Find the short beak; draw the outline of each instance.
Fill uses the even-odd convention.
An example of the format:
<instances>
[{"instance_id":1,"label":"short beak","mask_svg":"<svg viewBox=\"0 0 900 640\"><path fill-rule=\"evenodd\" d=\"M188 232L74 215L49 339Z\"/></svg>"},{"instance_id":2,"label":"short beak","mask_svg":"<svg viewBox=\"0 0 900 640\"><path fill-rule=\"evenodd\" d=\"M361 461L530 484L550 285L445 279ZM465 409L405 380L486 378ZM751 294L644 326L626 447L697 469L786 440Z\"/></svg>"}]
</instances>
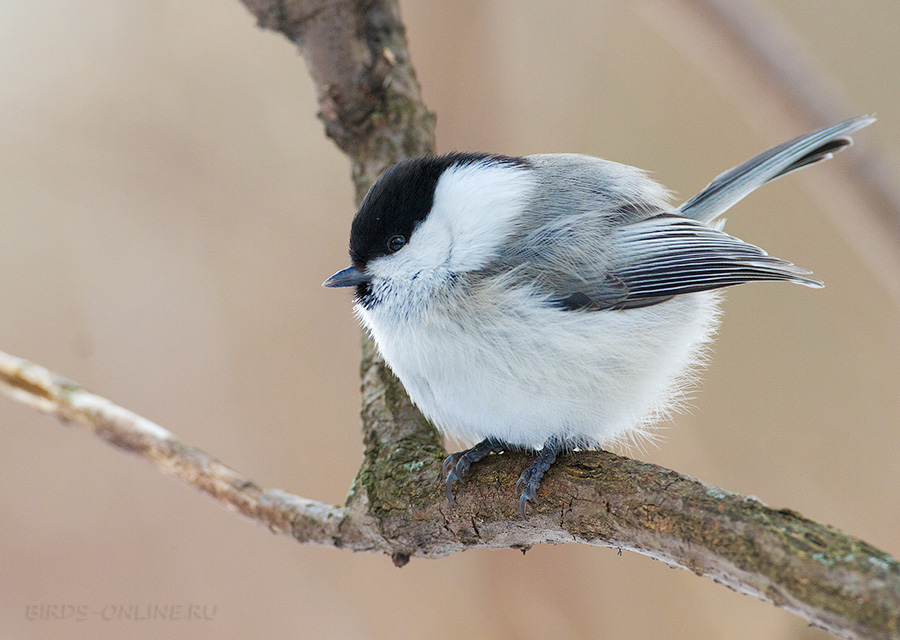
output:
<instances>
[{"instance_id":1,"label":"short beak","mask_svg":"<svg viewBox=\"0 0 900 640\"><path fill-rule=\"evenodd\" d=\"M371 281L371 276L362 272L355 267L351 266L336 273L324 282L322 286L331 288L356 286Z\"/></svg>"}]
</instances>

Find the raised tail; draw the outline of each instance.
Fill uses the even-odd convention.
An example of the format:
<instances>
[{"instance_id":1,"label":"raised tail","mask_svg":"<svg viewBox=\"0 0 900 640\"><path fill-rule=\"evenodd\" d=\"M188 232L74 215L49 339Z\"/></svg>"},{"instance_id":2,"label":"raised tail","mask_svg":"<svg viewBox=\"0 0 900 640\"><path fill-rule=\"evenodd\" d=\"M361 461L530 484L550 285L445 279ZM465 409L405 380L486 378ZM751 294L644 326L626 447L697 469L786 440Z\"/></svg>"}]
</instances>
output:
<instances>
[{"instance_id":1,"label":"raised tail","mask_svg":"<svg viewBox=\"0 0 900 640\"><path fill-rule=\"evenodd\" d=\"M708 224L757 188L794 170L831 158L833 154L852 144L852 139L848 135L874 122L876 118L870 115L857 117L839 124L817 130L774 147L719 175L699 193L681 205L677 211L680 215Z\"/></svg>"}]
</instances>

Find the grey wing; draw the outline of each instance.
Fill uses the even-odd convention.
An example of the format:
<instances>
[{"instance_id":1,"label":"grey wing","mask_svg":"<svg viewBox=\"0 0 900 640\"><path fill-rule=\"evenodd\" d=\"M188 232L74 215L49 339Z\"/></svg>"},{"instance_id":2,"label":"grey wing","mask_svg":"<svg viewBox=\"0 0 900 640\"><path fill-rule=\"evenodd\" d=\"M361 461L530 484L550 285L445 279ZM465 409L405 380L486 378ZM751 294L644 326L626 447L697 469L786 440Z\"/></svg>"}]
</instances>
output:
<instances>
[{"instance_id":1,"label":"grey wing","mask_svg":"<svg viewBox=\"0 0 900 640\"><path fill-rule=\"evenodd\" d=\"M677 295L715 289L753 281L789 281L817 288L822 286L821 282L809 276L810 272L785 261L768 255L765 251L709 226L676 215L664 214L619 229L614 234L610 248L610 258L603 275L591 284L591 277L586 278L584 289L558 298L557 302L564 308L593 310L638 308L658 303Z\"/></svg>"}]
</instances>

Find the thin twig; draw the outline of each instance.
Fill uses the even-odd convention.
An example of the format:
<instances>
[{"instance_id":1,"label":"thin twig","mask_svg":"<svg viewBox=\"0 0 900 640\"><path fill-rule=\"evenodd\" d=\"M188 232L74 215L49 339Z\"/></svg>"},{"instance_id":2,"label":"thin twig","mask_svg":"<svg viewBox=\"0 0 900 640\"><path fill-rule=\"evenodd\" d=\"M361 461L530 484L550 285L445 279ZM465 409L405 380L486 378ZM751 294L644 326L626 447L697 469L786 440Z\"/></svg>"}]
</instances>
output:
<instances>
[{"instance_id":1,"label":"thin twig","mask_svg":"<svg viewBox=\"0 0 900 640\"><path fill-rule=\"evenodd\" d=\"M181 443L170 432L153 422L86 390L79 385L42 367L0 351L0 390L14 399L41 412L55 416L64 423L82 426L115 447L143 458L163 473L179 479L208 494L228 508L278 533L290 535L302 542L330 546L338 546L340 524L346 517L346 509L310 500L278 491L268 491L198 448Z\"/></svg>"}]
</instances>

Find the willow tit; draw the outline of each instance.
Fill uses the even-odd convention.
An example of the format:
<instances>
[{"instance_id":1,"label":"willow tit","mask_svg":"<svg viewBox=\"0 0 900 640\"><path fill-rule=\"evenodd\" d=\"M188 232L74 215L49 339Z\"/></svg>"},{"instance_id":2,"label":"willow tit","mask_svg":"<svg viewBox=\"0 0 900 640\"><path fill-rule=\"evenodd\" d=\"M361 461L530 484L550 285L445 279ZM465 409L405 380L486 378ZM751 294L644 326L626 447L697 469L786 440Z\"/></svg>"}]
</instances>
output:
<instances>
[{"instance_id":1,"label":"willow tit","mask_svg":"<svg viewBox=\"0 0 900 640\"><path fill-rule=\"evenodd\" d=\"M409 159L386 170L369 190L351 224L350 266L325 281L325 287L356 287L356 311L386 361L423 414L447 436L476 445L448 457L444 464L448 500L453 503L452 484L463 480L471 465L489 454L510 450L532 450L538 455L516 484L522 518L528 501L534 500L542 478L561 452L596 447L640 434L682 400L718 324L718 288L754 281L787 281L819 289L823 285L806 271L723 232L721 214L758 187L792 171L823 160L852 143L847 135L875 121L867 115L807 134L773 148L718 176L701 192L677 208L669 204L667 191L636 168L583 155L553 154L517 157L480 153L458 153Z\"/></svg>"}]
</instances>

